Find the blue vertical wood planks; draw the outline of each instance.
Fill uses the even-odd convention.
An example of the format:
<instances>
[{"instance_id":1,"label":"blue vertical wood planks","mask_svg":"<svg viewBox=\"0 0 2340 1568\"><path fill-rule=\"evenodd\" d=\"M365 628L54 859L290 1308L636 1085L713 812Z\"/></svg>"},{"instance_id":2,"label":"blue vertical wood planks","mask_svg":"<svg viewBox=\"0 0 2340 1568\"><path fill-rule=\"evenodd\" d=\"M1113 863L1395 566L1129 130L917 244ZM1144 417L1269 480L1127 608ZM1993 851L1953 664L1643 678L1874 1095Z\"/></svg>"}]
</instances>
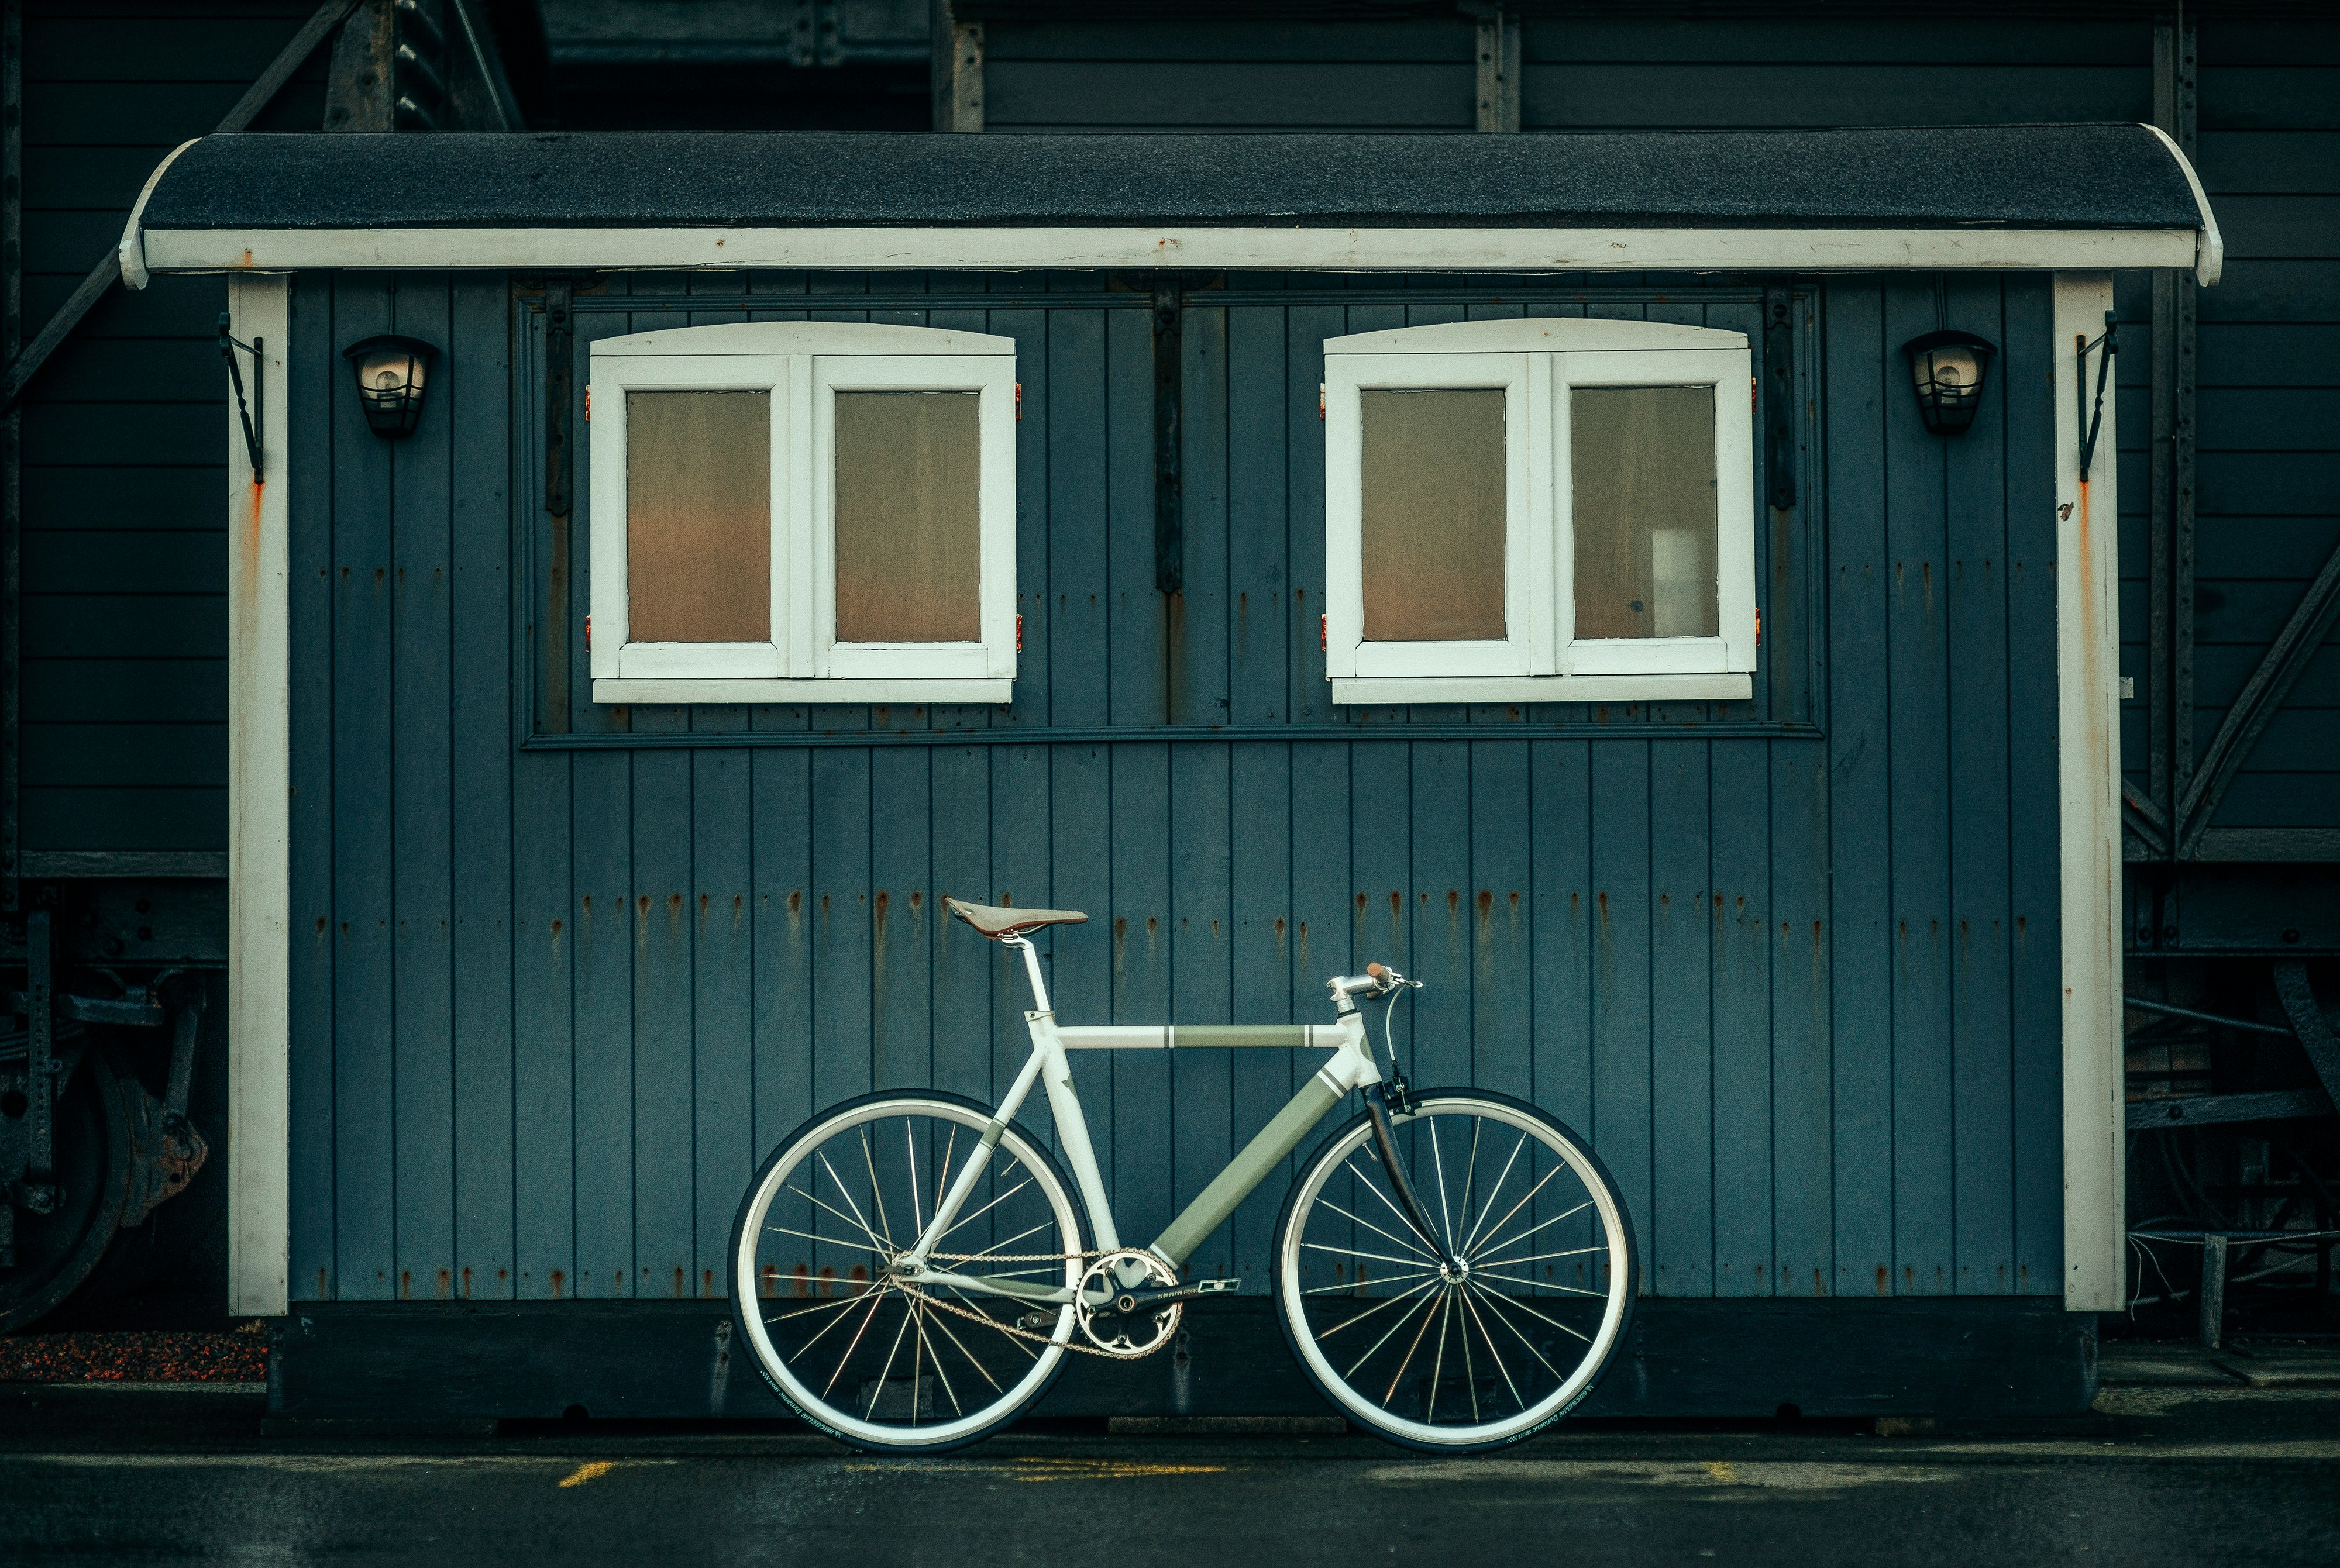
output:
<instances>
[{"instance_id":1,"label":"blue vertical wood planks","mask_svg":"<svg viewBox=\"0 0 2340 1568\"><path fill-rule=\"evenodd\" d=\"M527 293L501 281L346 275L296 285L294 376L321 413L294 431L293 1262L299 1299L716 1296L733 1205L753 1163L817 1109L878 1087L995 1096L1024 1059L1022 964L942 915L940 896L1087 909L1093 920L1038 940L1066 1021L1321 1021L1324 979L1380 959L1427 981L1395 1014L1399 1060L1418 1084L1474 1083L1532 1100L1589 1135L1629 1197L1652 1292L1715 1296L2053 1293L2060 1271L2052 559L2044 279L1983 284L1843 278L1792 292L1806 467L1796 506L1761 519L1764 592L1790 647L1753 704L1335 708L1322 675L1324 433L1316 405L1324 337L1418 321L1584 312L1757 327L1760 291L1710 281L1245 278L1188 291L1182 332L1184 588L1165 595L1155 577L1152 291L1091 276L628 278L576 292L577 338L735 318L904 321L1006 332L1019 343L1017 587L1026 637L1012 705L611 708L585 700L581 651L535 646L556 626L535 445L505 435L540 411L543 343ZM1301 1055L1178 1050L1076 1058L1125 1239L1152 1236L1314 1069ZM396 449L366 435L330 354L339 341L415 321L446 342L447 421ZM1954 450L1919 427L1897 343L1940 317L2006 345L1999 400ZM1281 1183L1270 1183L1195 1260L1264 1290ZM580 473L565 597L581 624L590 500ZM570 664L569 727L549 730L528 682Z\"/></svg>"}]
</instances>

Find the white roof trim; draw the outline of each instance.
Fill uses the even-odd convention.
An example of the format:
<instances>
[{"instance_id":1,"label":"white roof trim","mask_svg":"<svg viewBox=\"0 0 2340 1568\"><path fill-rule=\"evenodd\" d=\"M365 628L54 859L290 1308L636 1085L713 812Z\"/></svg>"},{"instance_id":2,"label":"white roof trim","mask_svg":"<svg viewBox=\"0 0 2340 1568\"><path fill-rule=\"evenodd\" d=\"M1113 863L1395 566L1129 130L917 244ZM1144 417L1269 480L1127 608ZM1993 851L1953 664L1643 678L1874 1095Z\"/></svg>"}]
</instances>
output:
<instances>
[{"instance_id":1,"label":"white roof trim","mask_svg":"<svg viewBox=\"0 0 2340 1568\"><path fill-rule=\"evenodd\" d=\"M118 263L124 284L132 290L144 290L149 280L149 271L144 258L142 230L143 215L154 189L176 160L202 138L194 138L182 143L156 165L144 182L129 214L117 250Z\"/></svg>"},{"instance_id":2,"label":"white roof trim","mask_svg":"<svg viewBox=\"0 0 2340 1568\"><path fill-rule=\"evenodd\" d=\"M1220 270L1612 271L2196 269L2196 230L1795 229L1181 228L844 228L728 229L696 228L144 231L145 267L162 272L284 271L322 268L575 270L671 269L1008 270L1179 267Z\"/></svg>"},{"instance_id":3,"label":"white roof trim","mask_svg":"<svg viewBox=\"0 0 2340 1568\"><path fill-rule=\"evenodd\" d=\"M1675 350L1746 350L1750 343L1746 334L1725 330L1625 319L1538 318L1496 319L1386 330L1327 340L1323 348L1326 354L1629 351Z\"/></svg>"},{"instance_id":4,"label":"white roof trim","mask_svg":"<svg viewBox=\"0 0 2340 1568\"><path fill-rule=\"evenodd\" d=\"M2186 177L2199 209L2203 227L2198 234L2196 270L2197 285L2204 287L2215 286L2222 276L2224 253L2223 239L2203 186L2192 163L2171 136L2158 126L2147 124L2143 127L2160 139Z\"/></svg>"}]
</instances>

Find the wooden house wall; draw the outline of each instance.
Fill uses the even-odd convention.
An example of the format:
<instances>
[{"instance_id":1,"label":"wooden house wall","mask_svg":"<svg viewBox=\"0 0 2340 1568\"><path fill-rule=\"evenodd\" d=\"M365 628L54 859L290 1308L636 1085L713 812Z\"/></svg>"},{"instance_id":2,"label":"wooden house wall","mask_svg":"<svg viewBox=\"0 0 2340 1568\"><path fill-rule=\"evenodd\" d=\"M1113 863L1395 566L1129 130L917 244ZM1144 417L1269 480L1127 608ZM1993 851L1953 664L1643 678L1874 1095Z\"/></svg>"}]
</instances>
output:
<instances>
[{"instance_id":1,"label":"wooden house wall","mask_svg":"<svg viewBox=\"0 0 2340 1568\"><path fill-rule=\"evenodd\" d=\"M292 1251L295 1298L666 1297L718 1294L732 1209L756 1159L818 1107L878 1085L995 1093L1023 1053L1021 980L996 952L938 913L944 892L1086 908L1093 922L1053 936L1053 987L1066 1019L1202 1021L1319 1018L1324 976L1381 957L1429 981L1398 1018L1398 1045L1417 1083L1470 1081L1530 1097L1590 1134L1625 1188L1661 1294L2053 1294L2061 1267L2048 281L1838 279L1800 308L1801 505L1766 520L1766 675L1753 704L1334 711L1323 679L1321 340L1341 333L1478 314L1591 311L1756 328L1760 291L1697 281L1229 279L1185 317L1185 595L1156 594L1149 297L1086 277L616 277L579 301L580 338L749 316L882 320L985 330L1017 339L1021 674L1009 708L609 708L556 695L578 655L579 560L542 509L541 317L496 278L302 277L293 298ZM1078 1070L1125 1235L1150 1236L1309 1070L1297 1057L1204 1051L1084 1058ZM1921 430L1895 344L1944 319L2007 344L2006 371L1979 429L1953 446ZM365 433L335 350L392 328L449 346L421 429L398 444ZM1195 1260L1264 1288L1274 1181Z\"/></svg>"},{"instance_id":2,"label":"wooden house wall","mask_svg":"<svg viewBox=\"0 0 2340 1568\"><path fill-rule=\"evenodd\" d=\"M140 294L117 288L93 311L32 385L23 405L23 833L30 850L225 850L227 832L224 374L213 333L226 291L218 279L160 276ZM174 145L212 130L315 8L310 0L25 0L24 27L24 312L29 340L100 260L111 256L142 182ZM322 52L282 91L256 130L316 130L323 112Z\"/></svg>"}]
</instances>

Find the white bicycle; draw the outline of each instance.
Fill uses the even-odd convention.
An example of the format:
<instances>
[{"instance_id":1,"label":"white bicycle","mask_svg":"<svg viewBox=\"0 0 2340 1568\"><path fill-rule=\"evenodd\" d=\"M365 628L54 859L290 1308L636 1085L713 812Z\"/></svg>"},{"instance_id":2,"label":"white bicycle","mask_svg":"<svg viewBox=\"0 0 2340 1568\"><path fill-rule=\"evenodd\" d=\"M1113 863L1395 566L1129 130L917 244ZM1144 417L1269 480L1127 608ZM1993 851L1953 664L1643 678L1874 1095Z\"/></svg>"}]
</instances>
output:
<instances>
[{"instance_id":1,"label":"white bicycle","mask_svg":"<svg viewBox=\"0 0 2340 1568\"><path fill-rule=\"evenodd\" d=\"M1365 1106L1310 1156L1284 1206L1274 1241L1274 1299L1290 1346L1314 1383L1350 1421L1404 1446L1448 1453L1503 1445L1541 1431L1592 1390L1627 1336L1638 1273L1630 1219L1601 1160L1567 1128L1526 1102L1480 1089L1409 1090L1383 1032L1387 1070L1376 1060L1357 998L1396 997L1419 984L1381 965L1328 981L1335 1019L1330 1025L1070 1027L1056 1021L1029 932L1087 919L1082 912L983 906L946 899L952 914L1022 955L1033 992L1030 1055L997 1107L933 1090L878 1091L823 1110L780 1144L754 1175L734 1223L729 1287L739 1330L774 1390L817 1428L863 1449L936 1453L969 1444L1013 1421L1043 1395L1070 1353L1138 1358L1170 1344L1187 1300L1238 1289L1237 1279L1182 1279L1185 1261L1337 1105L1362 1090ZM1140 1247L1119 1238L1069 1068L1068 1050L1329 1048L1333 1056L1160 1235ZM1044 1087L1063 1162L1014 1119L1036 1083Z\"/></svg>"}]
</instances>

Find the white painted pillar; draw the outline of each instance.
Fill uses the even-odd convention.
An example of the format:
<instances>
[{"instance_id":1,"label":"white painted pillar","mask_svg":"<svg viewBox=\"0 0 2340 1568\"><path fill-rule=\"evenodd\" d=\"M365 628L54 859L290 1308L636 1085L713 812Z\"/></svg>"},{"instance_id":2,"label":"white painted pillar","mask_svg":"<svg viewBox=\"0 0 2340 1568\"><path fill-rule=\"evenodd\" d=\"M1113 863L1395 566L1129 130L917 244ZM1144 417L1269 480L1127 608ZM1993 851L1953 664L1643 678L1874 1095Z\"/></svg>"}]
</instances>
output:
<instances>
[{"instance_id":1,"label":"white painted pillar","mask_svg":"<svg viewBox=\"0 0 2340 1568\"><path fill-rule=\"evenodd\" d=\"M248 390L260 390L263 478L255 485L234 400L228 401L230 598L229 995L229 1311L239 1316L273 1316L287 1310L289 1261L288 1141L289 1121L289 651L287 431L291 416L286 363L290 322L290 281L283 275L248 275L229 280L230 330L264 351L257 370L243 359Z\"/></svg>"},{"instance_id":2,"label":"white painted pillar","mask_svg":"<svg viewBox=\"0 0 2340 1568\"><path fill-rule=\"evenodd\" d=\"M2064 1160L2064 1296L2067 1310L2110 1311L2125 1307L2125 1087L2122 1041L2117 668L2118 657L2117 442L2114 387L2108 383L2086 494L2080 482L2079 450L2093 412L2099 350L2087 354L2084 394L2080 347L2102 336L2114 297L2111 273L2057 273L2054 288L2058 740Z\"/></svg>"}]
</instances>

